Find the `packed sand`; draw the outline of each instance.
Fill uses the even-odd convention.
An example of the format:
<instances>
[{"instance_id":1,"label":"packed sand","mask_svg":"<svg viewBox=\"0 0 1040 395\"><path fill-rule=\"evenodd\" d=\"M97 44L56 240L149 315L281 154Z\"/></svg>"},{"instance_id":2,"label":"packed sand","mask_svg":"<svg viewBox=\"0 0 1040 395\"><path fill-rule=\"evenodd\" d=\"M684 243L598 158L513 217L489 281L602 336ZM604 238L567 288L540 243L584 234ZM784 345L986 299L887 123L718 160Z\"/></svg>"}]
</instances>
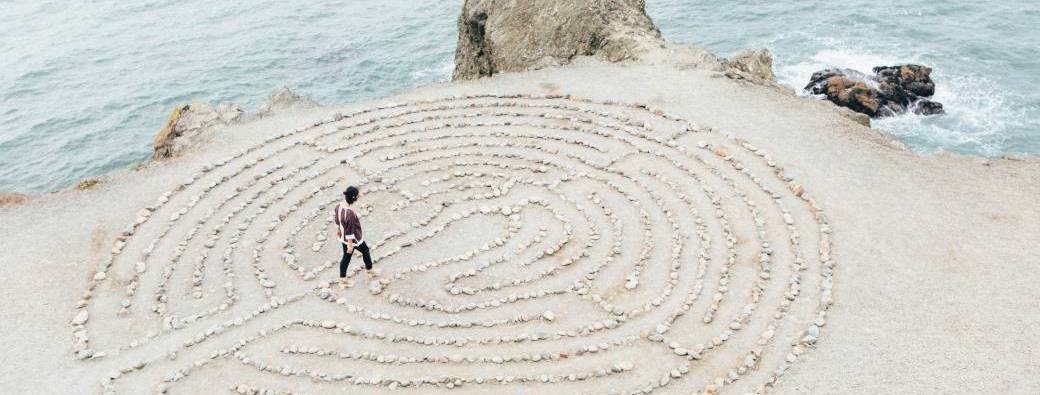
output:
<instances>
[{"instance_id":1,"label":"packed sand","mask_svg":"<svg viewBox=\"0 0 1040 395\"><path fill-rule=\"evenodd\" d=\"M0 381L10 393L264 393L581 393L880 393L1036 393L1040 388L1040 360L1035 342L1040 332L1040 251L1040 163L1035 158L996 160L942 155L922 157L902 149L887 136L848 120L827 105L678 65L609 65L586 60L570 67L431 86L375 102L306 110L227 128L204 148L174 160L110 176L93 189L52 194L0 209L3 297L0 338L8 348ZM348 183L362 187L359 211L381 275L371 281L352 263L353 288L332 287L341 248L331 239L330 210Z\"/></svg>"}]
</instances>

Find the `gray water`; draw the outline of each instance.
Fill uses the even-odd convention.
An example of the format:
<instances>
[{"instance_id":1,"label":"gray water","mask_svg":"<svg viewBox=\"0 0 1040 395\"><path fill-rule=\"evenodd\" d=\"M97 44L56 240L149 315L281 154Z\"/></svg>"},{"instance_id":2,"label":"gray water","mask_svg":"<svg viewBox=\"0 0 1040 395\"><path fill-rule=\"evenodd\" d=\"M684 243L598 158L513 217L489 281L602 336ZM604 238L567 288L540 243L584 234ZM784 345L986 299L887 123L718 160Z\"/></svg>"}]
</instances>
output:
<instances>
[{"instance_id":1,"label":"gray water","mask_svg":"<svg viewBox=\"0 0 1040 395\"><path fill-rule=\"evenodd\" d=\"M813 72L828 67L845 67L869 72L873 66L906 63L919 63L932 66L937 90L934 99L944 104L947 115L928 117L911 115L875 120L872 124L899 137L916 151L928 153L940 150L993 157L1005 154L1040 153L1040 27L1040 2L1033 0L979 1L942 1L906 0L897 2L850 0L840 2L812 0L783 2L648 0L648 11L669 40L706 46L722 56L732 55L747 47L768 47L774 54L774 69L779 81L801 90Z\"/></svg>"},{"instance_id":2,"label":"gray water","mask_svg":"<svg viewBox=\"0 0 1040 395\"><path fill-rule=\"evenodd\" d=\"M284 85L327 105L379 97L450 77L456 35L455 24L462 1L314 1L304 5L283 1L229 2L173 1L13 2L0 0L0 191L43 192L65 188L80 179L131 166L149 158L151 140L175 104L193 101L230 101L255 109L273 88ZM920 153L941 150L992 156L1008 153L1040 153L1040 60L1039 7L1032 1L942 3L909 0L887 5L857 0L837 5L822 1L774 2L648 0L648 11L670 41L703 45L726 57L746 47L766 47L773 51L780 81L801 88L812 71L832 65L867 70L874 65L919 62L935 67L936 99L945 104L949 114L938 117L903 116L876 122L875 126L891 131Z\"/></svg>"}]
</instances>

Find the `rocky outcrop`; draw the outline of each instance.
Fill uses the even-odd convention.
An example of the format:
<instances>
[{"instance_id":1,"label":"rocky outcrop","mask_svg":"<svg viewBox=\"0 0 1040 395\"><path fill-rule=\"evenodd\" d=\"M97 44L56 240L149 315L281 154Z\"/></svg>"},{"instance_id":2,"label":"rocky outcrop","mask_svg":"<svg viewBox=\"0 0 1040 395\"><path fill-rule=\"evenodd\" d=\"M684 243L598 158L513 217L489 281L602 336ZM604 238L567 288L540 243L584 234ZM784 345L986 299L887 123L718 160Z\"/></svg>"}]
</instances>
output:
<instances>
[{"instance_id":1,"label":"rocky outcrop","mask_svg":"<svg viewBox=\"0 0 1040 395\"><path fill-rule=\"evenodd\" d=\"M234 123L267 117L279 113L288 112L315 107L319 104L308 98L299 95L282 86L273 91L257 113L246 113L235 103L222 103L215 107L201 102L179 106L173 109L165 125L155 136L153 146L153 160L159 160L174 157L207 141L212 130Z\"/></svg>"},{"instance_id":2,"label":"rocky outcrop","mask_svg":"<svg viewBox=\"0 0 1040 395\"><path fill-rule=\"evenodd\" d=\"M311 99L297 94L286 87L281 87L274 90L268 97L265 103L257 114L261 117L266 117L277 113L288 112L318 107L318 103Z\"/></svg>"},{"instance_id":3,"label":"rocky outcrop","mask_svg":"<svg viewBox=\"0 0 1040 395\"><path fill-rule=\"evenodd\" d=\"M903 65L901 66L880 66L872 69L875 74L875 78L879 81L881 90L905 89L907 91L921 97L929 97L935 94L935 85L930 76L932 69L928 67L919 65Z\"/></svg>"},{"instance_id":4,"label":"rocky outcrop","mask_svg":"<svg viewBox=\"0 0 1040 395\"><path fill-rule=\"evenodd\" d=\"M747 49L740 53L732 59L724 62L724 66L731 72L735 72L742 73L746 79L755 80L762 82L776 82L776 78L772 68L773 60L771 53L766 49Z\"/></svg>"},{"instance_id":5,"label":"rocky outcrop","mask_svg":"<svg viewBox=\"0 0 1040 395\"><path fill-rule=\"evenodd\" d=\"M91 189L97 186L101 183L101 180L96 178L90 178L81 180L77 185L76 188L80 190L86 190Z\"/></svg>"},{"instance_id":6,"label":"rocky outcrop","mask_svg":"<svg viewBox=\"0 0 1040 395\"><path fill-rule=\"evenodd\" d=\"M850 109L843 107L835 107L831 107L838 110L841 115L859 124L867 127L871 127L871 119L868 115L854 111Z\"/></svg>"},{"instance_id":7,"label":"rocky outcrop","mask_svg":"<svg viewBox=\"0 0 1040 395\"><path fill-rule=\"evenodd\" d=\"M637 59L651 47L664 45L660 33L646 13L644 0L532 0L518 1L466 0L458 22L459 37L455 55L454 80L479 78L501 72L530 70L566 64L577 56L597 56L613 62L629 59Z\"/></svg>"},{"instance_id":8,"label":"rocky outcrop","mask_svg":"<svg viewBox=\"0 0 1040 395\"><path fill-rule=\"evenodd\" d=\"M813 94L822 95L835 104L872 117L884 117L910 112L923 115L944 114L942 104L928 99L935 91L934 83L930 78L931 69L925 66L914 65L874 67L874 75L870 76L853 70L837 69L824 70L814 73L805 89Z\"/></svg>"},{"instance_id":9,"label":"rocky outcrop","mask_svg":"<svg viewBox=\"0 0 1040 395\"><path fill-rule=\"evenodd\" d=\"M158 160L174 157L186 150L196 146L204 140L207 131L217 126L223 126L241 116L242 111L235 106L226 105L215 108L206 103L193 103L174 108L171 113L165 125L156 135L153 145L153 159Z\"/></svg>"}]
</instances>

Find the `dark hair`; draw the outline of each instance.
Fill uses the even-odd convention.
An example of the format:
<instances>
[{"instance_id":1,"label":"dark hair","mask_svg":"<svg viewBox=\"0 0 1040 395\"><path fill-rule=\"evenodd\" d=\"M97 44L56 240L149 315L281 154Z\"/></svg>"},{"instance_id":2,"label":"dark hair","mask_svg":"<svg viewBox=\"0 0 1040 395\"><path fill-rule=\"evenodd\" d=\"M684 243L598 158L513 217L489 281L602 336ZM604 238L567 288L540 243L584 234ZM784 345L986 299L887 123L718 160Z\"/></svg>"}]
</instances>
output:
<instances>
[{"instance_id":1,"label":"dark hair","mask_svg":"<svg viewBox=\"0 0 1040 395\"><path fill-rule=\"evenodd\" d=\"M358 187L353 186L349 186L343 193L347 203L352 204L357 200L359 193Z\"/></svg>"}]
</instances>

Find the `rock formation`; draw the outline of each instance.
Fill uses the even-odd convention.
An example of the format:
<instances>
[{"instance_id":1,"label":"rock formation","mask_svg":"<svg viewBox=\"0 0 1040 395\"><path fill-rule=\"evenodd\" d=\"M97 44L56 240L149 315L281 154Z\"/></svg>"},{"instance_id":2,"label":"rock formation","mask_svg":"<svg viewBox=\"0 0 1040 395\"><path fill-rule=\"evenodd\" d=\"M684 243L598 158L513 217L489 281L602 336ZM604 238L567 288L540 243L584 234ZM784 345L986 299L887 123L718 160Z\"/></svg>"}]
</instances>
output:
<instances>
[{"instance_id":1,"label":"rock formation","mask_svg":"<svg viewBox=\"0 0 1040 395\"><path fill-rule=\"evenodd\" d=\"M644 0L580 0L561 2L553 0L509 1L478 0L466 0L458 22L459 36L455 56L454 80L478 78L505 71L522 71L566 64L578 56L598 56L613 62L629 59L638 59L648 46L660 46L664 43L659 31L646 14Z\"/></svg>"},{"instance_id":2,"label":"rock formation","mask_svg":"<svg viewBox=\"0 0 1040 395\"><path fill-rule=\"evenodd\" d=\"M241 110L222 113L206 103L193 103L174 108L171 113L165 125L156 135L153 146L153 159L159 160L176 156L187 149L195 146L204 139L205 132L215 126L223 126L240 116ZM231 106L221 106L220 109L231 109Z\"/></svg>"},{"instance_id":3,"label":"rock formation","mask_svg":"<svg viewBox=\"0 0 1040 395\"><path fill-rule=\"evenodd\" d=\"M927 97L934 95L935 91L935 87L934 82L930 79L931 68L925 66L915 65L903 65L901 66L881 66L873 68L876 78L881 85L881 90L890 90L898 88L904 89L918 96ZM890 85L890 89L885 87Z\"/></svg>"},{"instance_id":4,"label":"rock formation","mask_svg":"<svg viewBox=\"0 0 1040 395\"><path fill-rule=\"evenodd\" d=\"M724 62L724 64L728 69L743 73L751 79L774 83L776 79L772 69L773 60L770 52L766 49L747 49L736 56L732 59Z\"/></svg>"},{"instance_id":5,"label":"rock formation","mask_svg":"<svg viewBox=\"0 0 1040 395\"><path fill-rule=\"evenodd\" d=\"M276 113L312 108L319 106L319 104L311 99L297 94L286 87L281 87L274 90L268 97L265 103L258 113L259 117L264 117L272 115Z\"/></svg>"},{"instance_id":6,"label":"rock formation","mask_svg":"<svg viewBox=\"0 0 1040 395\"><path fill-rule=\"evenodd\" d=\"M153 160L160 160L173 157L208 140L208 135L211 130L237 122L244 122L273 115L277 113L294 111L319 106L315 101L297 94L285 87L281 87L274 90L268 97L265 103L257 113L251 114L244 111L235 103L221 103L215 108L209 104L200 102L179 106L173 109L165 125L155 136L153 148Z\"/></svg>"},{"instance_id":7,"label":"rock formation","mask_svg":"<svg viewBox=\"0 0 1040 395\"><path fill-rule=\"evenodd\" d=\"M917 65L875 67L873 77L853 70L829 69L814 73L805 89L813 94L825 95L827 99L836 104L873 117L890 116L908 112L924 115L944 114L942 104L926 99L935 93L934 83L930 78L931 68Z\"/></svg>"}]
</instances>

